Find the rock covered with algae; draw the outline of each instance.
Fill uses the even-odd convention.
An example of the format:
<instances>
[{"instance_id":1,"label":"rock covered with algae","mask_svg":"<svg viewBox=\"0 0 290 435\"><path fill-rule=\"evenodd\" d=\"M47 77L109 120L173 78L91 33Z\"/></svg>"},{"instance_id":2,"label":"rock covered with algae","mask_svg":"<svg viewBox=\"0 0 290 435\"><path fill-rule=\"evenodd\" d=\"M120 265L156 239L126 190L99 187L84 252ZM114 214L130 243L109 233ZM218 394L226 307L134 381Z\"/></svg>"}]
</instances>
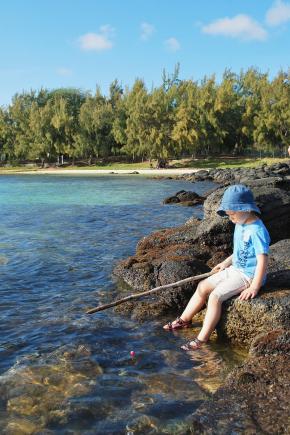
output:
<instances>
[{"instance_id":1,"label":"rock covered with algae","mask_svg":"<svg viewBox=\"0 0 290 435\"><path fill-rule=\"evenodd\" d=\"M260 291L259 296L249 302L241 301L235 298L225 302L221 320L218 325L218 331L219 335L226 338L232 342L242 345L249 348L253 339L259 334L268 332L275 329L286 329L290 327L290 238L272 245L269 257L269 268L268 281L265 287Z\"/></svg>"},{"instance_id":2,"label":"rock covered with algae","mask_svg":"<svg viewBox=\"0 0 290 435\"><path fill-rule=\"evenodd\" d=\"M219 435L236 433L243 434L289 434L290 421L289 408L289 377L290 355L290 337L289 330L280 329L266 334L262 334L255 339L250 350L250 357L243 365L233 370L224 383L212 396L212 400L204 402L193 415L190 433Z\"/></svg>"}]
</instances>

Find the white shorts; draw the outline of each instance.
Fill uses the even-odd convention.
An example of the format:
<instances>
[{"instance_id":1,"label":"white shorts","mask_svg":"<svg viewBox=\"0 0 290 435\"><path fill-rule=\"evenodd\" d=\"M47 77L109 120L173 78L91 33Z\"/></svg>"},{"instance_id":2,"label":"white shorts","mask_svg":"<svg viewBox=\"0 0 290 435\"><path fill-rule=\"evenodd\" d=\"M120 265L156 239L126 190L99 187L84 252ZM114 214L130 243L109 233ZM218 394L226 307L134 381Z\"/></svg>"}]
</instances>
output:
<instances>
[{"instance_id":1,"label":"white shorts","mask_svg":"<svg viewBox=\"0 0 290 435\"><path fill-rule=\"evenodd\" d=\"M213 286L213 291L210 293L215 295L222 302L232 297L241 293L245 289L249 287L251 283L251 279L242 272L232 266L214 274L205 280Z\"/></svg>"}]
</instances>

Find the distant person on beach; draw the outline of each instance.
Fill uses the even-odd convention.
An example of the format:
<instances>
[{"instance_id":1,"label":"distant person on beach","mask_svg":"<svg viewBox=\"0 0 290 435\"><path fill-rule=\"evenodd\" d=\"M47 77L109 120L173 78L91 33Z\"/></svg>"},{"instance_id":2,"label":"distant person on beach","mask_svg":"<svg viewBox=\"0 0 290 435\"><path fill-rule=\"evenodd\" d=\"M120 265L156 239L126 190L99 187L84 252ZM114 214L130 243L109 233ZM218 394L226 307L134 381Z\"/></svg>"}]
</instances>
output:
<instances>
[{"instance_id":1,"label":"distant person on beach","mask_svg":"<svg viewBox=\"0 0 290 435\"><path fill-rule=\"evenodd\" d=\"M191 327L193 316L203 308L208 298L207 309L202 328L197 337L183 346L183 350L197 350L208 341L221 316L222 303L233 296L239 295L239 299L243 301L254 298L258 293L261 287L265 283L270 239L268 231L259 217L261 212L255 203L253 195L250 189L243 185L233 185L226 190L217 213L222 216L227 216L235 225L233 254L225 260L214 267L211 276L199 283L195 292L184 311L175 321L167 323L163 328L168 331Z\"/></svg>"}]
</instances>

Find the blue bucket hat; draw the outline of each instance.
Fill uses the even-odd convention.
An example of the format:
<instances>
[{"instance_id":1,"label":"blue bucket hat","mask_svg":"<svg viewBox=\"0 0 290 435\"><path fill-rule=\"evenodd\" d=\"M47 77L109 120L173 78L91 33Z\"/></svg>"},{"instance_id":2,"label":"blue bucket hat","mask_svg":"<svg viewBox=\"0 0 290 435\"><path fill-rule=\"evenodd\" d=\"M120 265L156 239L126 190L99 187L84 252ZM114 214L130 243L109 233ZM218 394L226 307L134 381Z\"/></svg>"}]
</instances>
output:
<instances>
[{"instance_id":1,"label":"blue bucket hat","mask_svg":"<svg viewBox=\"0 0 290 435\"><path fill-rule=\"evenodd\" d=\"M246 185L238 184L229 187L224 193L220 206L217 212L220 216L226 216L226 210L237 211L241 211L243 212L248 211L252 211L261 214L261 212L255 203L253 195L250 189L245 186Z\"/></svg>"}]
</instances>

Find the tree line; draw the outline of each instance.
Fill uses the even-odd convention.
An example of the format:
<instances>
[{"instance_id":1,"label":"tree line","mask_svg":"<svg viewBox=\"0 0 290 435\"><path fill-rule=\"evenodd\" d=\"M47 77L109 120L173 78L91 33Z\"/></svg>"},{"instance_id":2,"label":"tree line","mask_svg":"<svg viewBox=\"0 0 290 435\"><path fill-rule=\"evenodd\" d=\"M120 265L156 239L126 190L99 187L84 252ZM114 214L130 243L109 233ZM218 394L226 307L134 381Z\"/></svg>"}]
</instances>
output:
<instances>
[{"instance_id":1,"label":"tree line","mask_svg":"<svg viewBox=\"0 0 290 435\"><path fill-rule=\"evenodd\" d=\"M271 80L268 73L262 73L253 67L237 74L225 69L221 82L216 81L215 76L205 77L200 81L186 80L179 80L179 64L173 73L169 74L163 71L162 82L160 86L148 89L142 79L136 79L131 88L122 86L116 79L112 84L106 97L97 86L95 94L77 89L65 88L24 92L15 94L9 107L0 107L0 157L2 162L28 160L56 161L61 155L72 161L84 159L90 163L95 159L126 155L133 159L164 159L189 155L209 155L225 153L240 154L250 149L261 150L282 150L289 146L290 118L290 72L281 71Z\"/></svg>"}]
</instances>

